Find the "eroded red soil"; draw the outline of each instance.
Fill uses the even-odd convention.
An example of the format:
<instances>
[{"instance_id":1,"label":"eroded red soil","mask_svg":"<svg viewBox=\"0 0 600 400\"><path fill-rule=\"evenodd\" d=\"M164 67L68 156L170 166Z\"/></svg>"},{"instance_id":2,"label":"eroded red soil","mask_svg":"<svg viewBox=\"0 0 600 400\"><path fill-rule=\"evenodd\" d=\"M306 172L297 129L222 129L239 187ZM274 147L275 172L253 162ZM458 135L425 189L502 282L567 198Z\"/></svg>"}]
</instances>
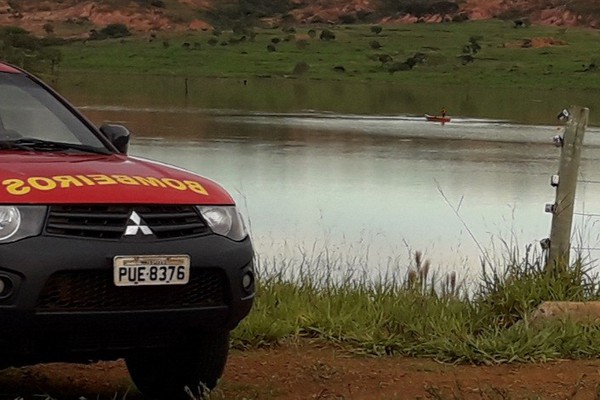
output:
<instances>
[{"instance_id":1,"label":"eroded red soil","mask_svg":"<svg viewBox=\"0 0 600 400\"><path fill-rule=\"evenodd\" d=\"M210 24L197 18L199 11L214 10L219 0L181 0L165 3L164 7L151 6L143 2L125 1L61 0L60 2L47 0L22 0L16 1L0 0L0 25L16 25L39 35L46 35L45 25L53 25L55 34L69 36L69 32L75 35L86 36L90 29L103 27L111 23L123 23L135 32L164 31L206 30L213 29ZM378 15L372 22L389 23L405 23L424 22L437 23L460 14L471 20L503 18L513 14L515 18L527 17L532 23L563 26L588 26L596 28L600 27L600 20L592 15L578 15L569 11L563 2L557 2L521 0L467 0L457 3L459 7L452 15L431 14L417 17L412 15L380 15L378 11L379 3L375 0L291 0L294 6L289 14L295 24L325 23L336 24L362 20L366 16ZM264 23L275 25L280 24L282 15L274 15L263 18ZM594 0L588 0L592 5ZM72 29L65 29L70 25Z\"/></svg>"},{"instance_id":2,"label":"eroded red soil","mask_svg":"<svg viewBox=\"0 0 600 400\"><path fill-rule=\"evenodd\" d=\"M559 361L541 364L484 366L442 364L433 360L395 357L378 358L354 355L336 348L303 342L299 344L243 352L232 351L223 379L211 399L347 399L358 400L393 399L596 399L598 395L597 385L600 381L600 360ZM6 399L13 399L19 395L27 399L39 398L31 395L49 394L58 400L83 396L88 399L141 399L130 382L123 361L82 365L54 364L6 370L0 374L0 387Z\"/></svg>"}]
</instances>

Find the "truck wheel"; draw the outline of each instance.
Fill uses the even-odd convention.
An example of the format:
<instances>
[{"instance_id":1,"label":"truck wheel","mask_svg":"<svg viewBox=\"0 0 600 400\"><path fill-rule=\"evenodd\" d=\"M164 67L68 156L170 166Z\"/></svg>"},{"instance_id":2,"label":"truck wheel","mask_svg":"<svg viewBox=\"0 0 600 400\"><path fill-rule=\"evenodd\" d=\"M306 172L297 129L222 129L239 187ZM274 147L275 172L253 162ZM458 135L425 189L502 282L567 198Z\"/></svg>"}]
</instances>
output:
<instances>
[{"instance_id":1,"label":"truck wheel","mask_svg":"<svg viewBox=\"0 0 600 400\"><path fill-rule=\"evenodd\" d=\"M131 378L138 389L143 395L149 398L163 400L191 400L190 393L198 397L215 387L224 370L229 350L229 332L212 335L203 335L198 338L198 342L189 343L185 346L173 348L156 350L150 349L137 352L125 357L126 364Z\"/></svg>"}]
</instances>

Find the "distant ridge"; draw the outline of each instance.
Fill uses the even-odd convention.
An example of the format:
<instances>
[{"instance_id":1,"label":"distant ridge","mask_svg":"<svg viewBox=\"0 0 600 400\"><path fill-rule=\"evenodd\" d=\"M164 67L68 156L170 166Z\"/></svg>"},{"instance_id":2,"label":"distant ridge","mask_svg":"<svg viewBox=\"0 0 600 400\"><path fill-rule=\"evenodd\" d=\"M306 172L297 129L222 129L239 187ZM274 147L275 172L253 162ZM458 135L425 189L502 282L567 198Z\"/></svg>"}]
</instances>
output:
<instances>
[{"instance_id":1,"label":"distant ridge","mask_svg":"<svg viewBox=\"0 0 600 400\"><path fill-rule=\"evenodd\" d=\"M600 29L600 3L596 0L573 0L566 2L547 0L532 1L526 0L475 0L453 1L425 0L402 1L394 0L129 0L102 0L98 1L84 0L41 1L37 0L0 0L0 25L21 27L37 35L82 36L92 30L114 23L124 24L133 32L202 30L230 28L237 23L271 26L311 24L347 24L358 23L381 24L434 23L448 21L462 21L500 18L514 22L517 28L531 23L569 27L574 25Z\"/></svg>"}]
</instances>

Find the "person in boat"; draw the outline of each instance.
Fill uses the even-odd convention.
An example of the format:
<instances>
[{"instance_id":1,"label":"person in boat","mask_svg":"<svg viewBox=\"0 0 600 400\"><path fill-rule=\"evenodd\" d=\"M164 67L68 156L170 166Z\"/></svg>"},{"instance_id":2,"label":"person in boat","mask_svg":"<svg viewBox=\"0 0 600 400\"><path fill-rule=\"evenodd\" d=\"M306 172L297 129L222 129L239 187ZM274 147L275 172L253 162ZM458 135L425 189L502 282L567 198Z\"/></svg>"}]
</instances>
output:
<instances>
[{"instance_id":1,"label":"person in boat","mask_svg":"<svg viewBox=\"0 0 600 400\"><path fill-rule=\"evenodd\" d=\"M445 107L442 107L441 112L441 117L444 118L446 117L447 111Z\"/></svg>"}]
</instances>

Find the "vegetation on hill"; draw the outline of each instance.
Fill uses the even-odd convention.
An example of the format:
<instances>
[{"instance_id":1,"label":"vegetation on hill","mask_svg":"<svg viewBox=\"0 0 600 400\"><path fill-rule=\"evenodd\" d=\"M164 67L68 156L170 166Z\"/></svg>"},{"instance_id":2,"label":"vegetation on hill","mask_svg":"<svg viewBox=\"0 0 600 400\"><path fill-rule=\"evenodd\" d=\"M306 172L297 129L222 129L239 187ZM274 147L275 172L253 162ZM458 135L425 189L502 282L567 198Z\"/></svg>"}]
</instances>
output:
<instances>
[{"instance_id":1,"label":"vegetation on hill","mask_svg":"<svg viewBox=\"0 0 600 400\"><path fill-rule=\"evenodd\" d=\"M584 29L535 26L515 29L513 22L482 21L461 23L397 25L366 25L287 27L272 29L217 30L210 32L192 32L176 35L159 34L148 37L138 36L115 40L77 42L62 46L63 60L61 67L63 71L102 71L116 73L144 73L177 75L189 77L228 77L245 79L255 77L282 77L294 79L367 80L395 82L405 84L466 85L556 88L562 87L593 88L600 86L600 52L597 45L597 32Z\"/></svg>"},{"instance_id":2,"label":"vegetation on hill","mask_svg":"<svg viewBox=\"0 0 600 400\"><path fill-rule=\"evenodd\" d=\"M419 17L430 14L437 14L446 15L455 13L460 10L460 2L454 1L426 0L380 0L377 2L378 12L379 16L387 15L391 15L400 13L413 15Z\"/></svg>"},{"instance_id":3,"label":"vegetation on hill","mask_svg":"<svg viewBox=\"0 0 600 400\"><path fill-rule=\"evenodd\" d=\"M55 73L62 58L61 52L53 46L63 42L60 40L40 39L32 35L24 29L16 27L0 27L0 52L1 58L5 61L34 72L43 73Z\"/></svg>"},{"instance_id":4,"label":"vegetation on hill","mask_svg":"<svg viewBox=\"0 0 600 400\"><path fill-rule=\"evenodd\" d=\"M362 24L430 22L463 21L496 18L506 20L526 19L535 24L562 26L579 26L600 27L600 3L593 0L572 0L567 2L555 0L510 0L499 2L490 2L486 0L346 0L320 0L316 1L298 0L230 0L226 1L206 0L134 0L125 2L114 0L63 0L56 2L45 0L0 0L0 25L16 25L40 35L44 33L44 25L51 24L57 35L72 36L84 34L91 29L99 29L107 24L124 23L134 32L165 31L184 31L190 28L190 24L197 23L193 29L205 28L207 22L220 29L231 29L236 23L249 27L267 27L289 25L306 25L315 23L340 24Z\"/></svg>"},{"instance_id":5,"label":"vegetation on hill","mask_svg":"<svg viewBox=\"0 0 600 400\"><path fill-rule=\"evenodd\" d=\"M273 16L284 15L293 8L291 0L237 0L229 2L217 2L214 8L206 11L202 13L207 19L217 25L226 26L233 26L233 24L241 22L249 26L260 24L261 19Z\"/></svg>"}]
</instances>

